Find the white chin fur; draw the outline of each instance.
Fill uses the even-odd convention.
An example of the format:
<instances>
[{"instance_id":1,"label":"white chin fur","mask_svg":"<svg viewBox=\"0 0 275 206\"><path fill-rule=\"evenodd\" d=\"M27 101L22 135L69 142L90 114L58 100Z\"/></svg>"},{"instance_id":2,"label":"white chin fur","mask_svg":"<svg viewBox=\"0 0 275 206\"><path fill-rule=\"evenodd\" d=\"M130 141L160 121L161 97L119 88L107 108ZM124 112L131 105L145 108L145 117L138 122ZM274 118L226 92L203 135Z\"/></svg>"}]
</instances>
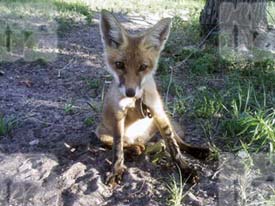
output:
<instances>
[{"instance_id":1,"label":"white chin fur","mask_svg":"<svg viewBox=\"0 0 275 206\"><path fill-rule=\"evenodd\" d=\"M126 98L122 98L119 102L119 105L122 110L125 110L127 108L133 108L135 107L135 103L136 99L134 98L124 97Z\"/></svg>"}]
</instances>

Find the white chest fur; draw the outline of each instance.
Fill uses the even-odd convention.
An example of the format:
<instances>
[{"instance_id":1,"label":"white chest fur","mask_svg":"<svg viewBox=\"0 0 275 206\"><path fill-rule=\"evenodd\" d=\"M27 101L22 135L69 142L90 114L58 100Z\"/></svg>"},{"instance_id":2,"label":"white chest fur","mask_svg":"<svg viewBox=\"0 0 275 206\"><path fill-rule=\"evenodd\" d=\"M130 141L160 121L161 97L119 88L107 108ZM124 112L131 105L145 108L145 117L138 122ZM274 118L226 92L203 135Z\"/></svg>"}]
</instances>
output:
<instances>
[{"instance_id":1,"label":"white chest fur","mask_svg":"<svg viewBox=\"0 0 275 206\"><path fill-rule=\"evenodd\" d=\"M124 140L130 144L141 141L144 143L145 143L150 140L152 136L153 118L145 117L147 118L140 119L134 122L126 128L125 127L125 131Z\"/></svg>"}]
</instances>

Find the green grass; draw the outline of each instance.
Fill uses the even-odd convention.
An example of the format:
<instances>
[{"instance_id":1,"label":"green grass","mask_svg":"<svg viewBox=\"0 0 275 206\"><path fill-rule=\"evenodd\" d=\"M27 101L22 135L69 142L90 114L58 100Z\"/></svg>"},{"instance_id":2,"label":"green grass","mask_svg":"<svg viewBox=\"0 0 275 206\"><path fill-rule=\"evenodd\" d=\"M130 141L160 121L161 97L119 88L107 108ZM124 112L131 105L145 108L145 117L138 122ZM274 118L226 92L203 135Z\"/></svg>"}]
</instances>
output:
<instances>
[{"instance_id":1,"label":"green grass","mask_svg":"<svg viewBox=\"0 0 275 206\"><path fill-rule=\"evenodd\" d=\"M47 16L56 14L52 12L58 11L57 15L64 14L66 13L68 16L73 14L73 13L85 16L87 21L90 22L93 14L92 10L91 10L89 5L84 1L78 0L2 0L0 5L1 5L0 9L7 9L5 13L13 13L15 15L31 15L30 11L35 13L35 15L46 15L47 13ZM18 11L21 13L14 13L12 12ZM54 9L54 11L51 10ZM44 6L42 7L39 6ZM51 12L49 13L46 12Z\"/></svg>"},{"instance_id":2,"label":"green grass","mask_svg":"<svg viewBox=\"0 0 275 206\"><path fill-rule=\"evenodd\" d=\"M175 60L177 61L181 60L183 56L182 53L183 50L186 50L186 46L192 46L198 43L200 36L199 14L196 10L193 14L191 10L190 12L188 21L183 20L181 16L174 16L172 19L172 26L170 35L165 47L164 52L169 54L173 56L175 58L171 60Z\"/></svg>"},{"instance_id":3,"label":"green grass","mask_svg":"<svg viewBox=\"0 0 275 206\"><path fill-rule=\"evenodd\" d=\"M261 102L257 96L257 91L249 84L247 88L246 94L243 94L240 88L237 99L232 99L231 104L227 109L225 116L225 118L222 123L222 131L228 138L231 137L237 138L238 140L248 144L249 148L249 151L257 152L264 148L267 149L274 148L275 144L275 111L273 106L267 106L267 96L264 90L263 98ZM236 146L235 150L241 146Z\"/></svg>"},{"instance_id":4,"label":"green grass","mask_svg":"<svg viewBox=\"0 0 275 206\"><path fill-rule=\"evenodd\" d=\"M187 109L188 105L187 107L187 101L186 99L182 97L177 97L179 98L175 98L173 106L173 114L175 113L179 116L181 117L186 113L188 108Z\"/></svg>"},{"instance_id":5,"label":"green grass","mask_svg":"<svg viewBox=\"0 0 275 206\"><path fill-rule=\"evenodd\" d=\"M174 63L174 59L169 57L162 57L164 58L160 58L158 65L158 67L157 74L160 75L166 75L170 73L170 66L172 66L176 63Z\"/></svg>"},{"instance_id":6,"label":"green grass","mask_svg":"<svg viewBox=\"0 0 275 206\"><path fill-rule=\"evenodd\" d=\"M67 32L74 26L78 23L81 22L91 24L94 13L90 8L88 4L87 4L82 1L76 0L72 1L52 0L55 7L58 12L58 14L56 17L56 19L59 25L58 30L58 34L62 36L63 35Z\"/></svg>"},{"instance_id":7,"label":"green grass","mask_svg":"<svg viewBox=\"0 0 275 206\"><path fill-rule=\"evenodd\" d=\"M88 117L84 120L84 124L89 127L90 126L94 125L95 123L95 119L92 117Z\"/></svg>"},{"instance_id":8,"label":"green grass","mask_svg":"<svg viewBox=\"0 0 275 206\"><path fill-rule=\"evenodd\" d=\"M101 87L101 81L100 79L96 79L84 78L84 80L87 85L90 89L100 89Z\"/></svg>"},{"instance_id":9,"label":"green grass","mask_svg":"<svg viewBox=\"0 0 275 206\"><path fill-rule=\"evenodd\" d=\"M249 149L250 151L254 151L258 152L263 147L269 145L274 149L275 143L275 121L274 123L275 115L275 111L270 109L271 110L262 110L254 112L250 112L240 113L239 117L228 120L224 123L224 130L231 136L238 138L243 141L248 143ZM274 151L269 151L272 152Z\"/></svg>"},{"instance_id":10,"label":"green grass","mask_svg":"<svg viewBox=\"0 0 275 206\"><path fill-rule=\"evenodd\" d=\"M251 51L253 58L246 58L231 51L224 55L220 55L218 48L208 43L204 49L200 50L196 47L201 37L195 35L199 33L198 16L194 15L188 23L176 16L173 20L172 34L170 37L159 64L159 70L157 74L161 82L161 91L165 95L169 84L170 76L170 67L188 58L187 62L178 71L174 71L173 80L170 85L168 108L175 118L193 119L193 125L200 136L204 134L205 138L211 139L215 142L222 142L222 146L221 150L238 151L242 146L241 142L248 145L248 152L257 152L261 151L274 152L275 132L274 128L275 120L274 112L275 98L275 55L266 51L255 49Z\"/></svg>"},{"instance_id":11,"label":"green grass","mask_svg":"<svg viewBox=\"0 0 275 206\"><path fill-rule=\"evenodd\" d=\"M167 205L170 206L181 206L184 198L186 194L184 192L186 183L185 183L183 179L182 174L179 168L178 169L178 175L171 176L166 185L169 196L167 200Z\"/></svg>"},{"instance_id":12,"label":"green grass","mask_svg":"<svg viewBox=\"0 0 275 206\"><path fill-rule=\"evenodd\" d=\"M210 150L211 152L208 158L206 159L214 161L218 161L220 157L222 151L215 145L210 145Z\"/></svg>"},{"instance_id":13,"label":"green grass","mask_svg":"<svg viewBox=\"0 0 275 206\"><path fill-rule=\"evenodd\" d=\"M0 137L3 136L4 136L8 135L11 131L16 125L16 121L15 119L10 117L0 116Z\"/></svg>"},{"instance_id":14,"label":"green grass","mask_svg":"<svg viewBox=\"0 0 275 206\"><path fill-rule=\"evenodd\" d=\"M68 102L70 103L66 103L64 106L64 112L67 114L73 114L75 112L76 106L72 103L74 102Z\"/></svg>"},{"instance_id":15,"label":"green grass","mask_svg":"<svg viewBox=\"0 0 275 206\"><path fill-rule=\"evenodd\" d=\"M74 13L82 15L85 17L87 22L90 23L92 22L93 15L93 11L89 8L89 5L81 1L70 1L54 0L53 2L59 12L61 13L70 15L70 13Z\"/></svg>"},{"instance_id":16,"label":"green grass","mask_svg":"<svg viewBox=\"0 0 275 206\"><path fill-rule=\"evenodd\" d=\"M210 90L205 88L204 90L200 91L196 94L193 107L194 107L194 113L196 117L203 118L210 118L219 115L219 112L223 109L223 105L222 98L219 93L213 90Z\"/></svg>"},{"instance_id":17,"label":"green grass","mask_svg":"<svg viewBox=\"0 0 275 206\"><path fill-rule=\"evenodd\" d=\"M39 42L42 41L38 38L44 38L45 35L51 37L52 41L46 45L52 49L56 49L56 45L53 40L63 35L67 32L74 26L81 24L91 24L94 13L88 5L84 1L72 0L11 0L13 1L6 0L0 1L0 61L14 61L21 57L28 61L32 61L41 58L51 61L55 59L56 55L57 54L49 52L42 47Z\"/></svg>"}]
</instances>

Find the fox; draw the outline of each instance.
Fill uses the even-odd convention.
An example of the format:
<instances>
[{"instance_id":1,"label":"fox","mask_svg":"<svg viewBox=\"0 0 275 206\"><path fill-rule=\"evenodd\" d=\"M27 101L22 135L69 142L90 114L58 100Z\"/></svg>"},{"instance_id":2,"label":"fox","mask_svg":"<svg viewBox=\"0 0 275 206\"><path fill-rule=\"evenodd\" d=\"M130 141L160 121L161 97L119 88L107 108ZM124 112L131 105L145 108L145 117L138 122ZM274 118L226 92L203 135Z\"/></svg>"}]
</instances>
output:
<instances>
[{"instance_id":1,"label":"fox","mask_svg":"<svg viewBox=\"0 0 275 206\"><path fill-rule=\"evenodd\" d=\"M104 55L107 71L113 76L113 80L104 98L103 108L101 121L97 127L96 131L96 135L103 144L112 149L113 156L112 161L112 169L106 180L107 185L113 185L120 184L124 173L126 169L124 162L124 152L128 152L131 154L143 154L146 145L158 131L160 133L172 158L179 166L184 171L193 172L185 157L186 152L187 153L197 158L205 158L209 153L209 149L206 147L193 146L185 142L176 132L169 118L164 109L164 104L158 91L154 76L156 72L160 55L169 36L171 25L171 18L164 18L150 28L135 34L129 33L113 14L106 10L102 10L99 23L101 38L103 45Z\"/></svg>"}]
</instances>

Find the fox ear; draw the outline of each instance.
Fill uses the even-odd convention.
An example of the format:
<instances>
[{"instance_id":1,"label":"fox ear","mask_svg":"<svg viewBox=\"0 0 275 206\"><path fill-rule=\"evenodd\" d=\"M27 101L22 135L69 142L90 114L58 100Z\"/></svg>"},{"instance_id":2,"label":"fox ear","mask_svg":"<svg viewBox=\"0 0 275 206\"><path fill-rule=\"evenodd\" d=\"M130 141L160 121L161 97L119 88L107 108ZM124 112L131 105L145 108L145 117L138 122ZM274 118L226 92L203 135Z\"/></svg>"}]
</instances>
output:
<instances>
[{"instance_id":1,"label":"fox ear","mask_svg":"<svg viewBox=\"0 0 275 206\"><path fill-rule=\"evenodd\" d=\"M154 48L157 50L161 51L163 48L168 38L170 31L171 23L171 19L169 18L165 18L161 20L150 29L147 31L144 37L144 43L147 48Z\"/></svg>"},{"instance_id":2,"label":"fox ear","mask_svg":"<svg viewBox=\"0 0 275 206\"><path fill-rule=\"evenodd\" d=\"M125 36L126 31L124 29L114 16L109 12L106 10L102 10L101 15L100 24L100 28L102 40L104 45L108 47L118 48L125 40L126 39Z\"/></svg>"}]
</instances>

